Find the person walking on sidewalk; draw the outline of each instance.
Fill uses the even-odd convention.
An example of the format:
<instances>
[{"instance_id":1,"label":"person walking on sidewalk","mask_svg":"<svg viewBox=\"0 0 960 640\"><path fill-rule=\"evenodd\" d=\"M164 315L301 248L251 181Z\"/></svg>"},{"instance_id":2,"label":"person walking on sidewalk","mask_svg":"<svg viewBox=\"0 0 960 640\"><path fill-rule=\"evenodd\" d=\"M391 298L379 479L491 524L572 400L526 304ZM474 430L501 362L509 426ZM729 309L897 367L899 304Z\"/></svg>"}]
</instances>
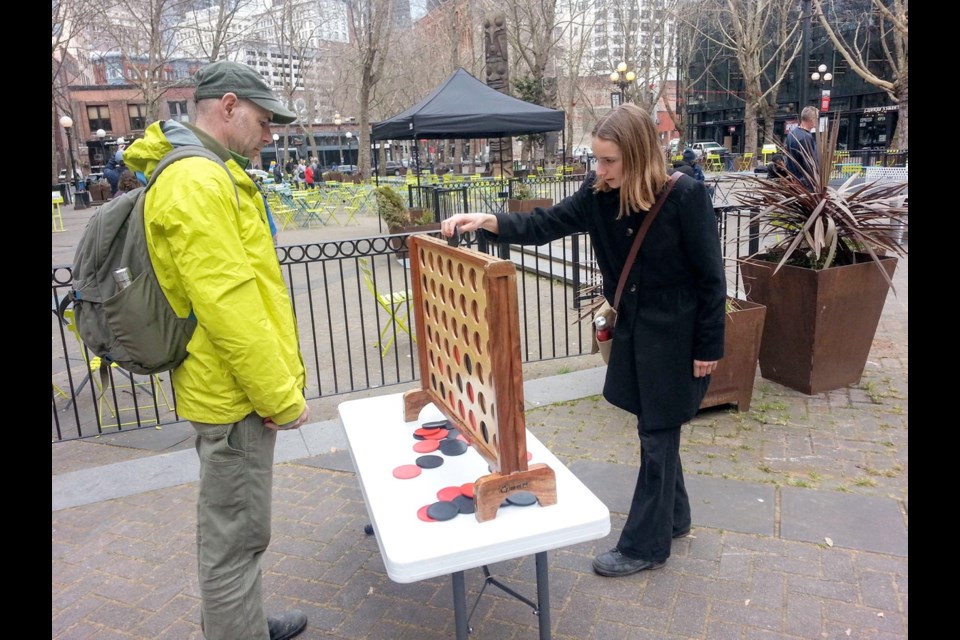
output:
<instances>
[{"instance_id":1,"label":"person walking on sidewalk","mask_svg":"<svg viewBox=\"0 0 960 640\"><path fill-rule=\"evenodd\" d=\"M196 125L172 120L155 122L126 150L125 161L131 169L149 176L166 153L181 145L201 145L215 152L226 164L234 180L217 163L202 157L183 158L165 170L148 192L145 210L146 240L161 288L179 316L195 315L198 324L188 346L188 357L171 373L180 415L191 422L196 432L195 446L200 462L197 516L197 544L202 630L208 640L289 640L306 628L308 618L298 610L267 617L261 590L261 560L270 542L274 450L278 431L300 428L311 416L304 397L305 373L291 301L282 276L260 193L246 171L250 157L258 157L262 147L273 142L269 123L290 124L296 117L273 94L258 72L244 64L219 60L196 72Z\"/></svg>"},{"instance_id":2,"label":"person walking on sidewalk","mask_svg":"<svg viewBox=\"0 0 960 640\"><path fill-rule=\"evenodd\" d=\"M615 548L594 558L593 571L604 576L623 576L662 566L670 555L672 539L686 535L691 529L691 513L680 461L681 425L695 417L724 348L726 284L715 215L703 182L681 174L648 232L626 281L618 314L603 392L608 402L637 416L641 449L639 472L629 513ZM604 296L612 301L634 237L668 178L655 123L649 114L633 104L623 104L601 118L592 131L592 147L597 165L576 193L550 208L534 208L532 213L473 213L453 215L442 222L442 234L479 231L495 242L541 245L578 232L589 233L602 276Z\"/></svg>"}]
</instances>

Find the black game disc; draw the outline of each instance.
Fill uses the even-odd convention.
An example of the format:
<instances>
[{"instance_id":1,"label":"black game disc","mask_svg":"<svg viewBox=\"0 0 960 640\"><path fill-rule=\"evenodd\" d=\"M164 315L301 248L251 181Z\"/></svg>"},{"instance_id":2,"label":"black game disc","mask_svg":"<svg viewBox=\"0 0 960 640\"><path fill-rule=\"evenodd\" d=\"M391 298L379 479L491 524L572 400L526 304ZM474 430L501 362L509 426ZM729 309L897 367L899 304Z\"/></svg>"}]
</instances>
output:
<instances>
[{"instance_id":1,"label":"black game disc","mask_svg":"<svg viewBox=\"0 0 960 640\"><path fill-rule=\"evenodd\" d=\"M430 505L427 509L427 515L432 518L439 521L448 520L453 518L460 513L458 506L454 502L446 501L439 501Z\"/></svg>"},{"instance_id":2,"label":"black game disc","mask_svg":"<svg viewBox=\"0 0 960 640\"><path fill-rule=\"evenodd\" d=\"M421 424L421 428L425 429L448 428L450 424L448 420L444 419L442 420L427 422Z\"/></svg>"},{"instance_id":3,"label":"black game disc","mask_svg":"<svg viewBox=\"0 0 960 640\"><path fill-rule=\"evenodd\" d=\"M459 430L454 428L450 428L446 437L448 439L452 439L450 440L457 439L460 435L460 434Z\"/></svg>"},{"instance_id":4,"label":"black game disc","mask_svg":"<svg viewBox=\"0 0 960 640\"><path fill-rule=\"evenodd\" d=\"M537 498L533 493L522 491L509 495L506 499L508 503L518 506L529 506L537 503Z\"/></svg>"},{"instance_id":5,"label":"black game disc","mask_svg":"<svg viewBox=\"0 0 960 640\"><path fill-rule=\"evenodd\" d=\"M425 455L417 458L415 462L420 467L429 469L441 466L444 462L442 457L435 455Z\"/></svg>"},{"instance_id":6,"label":"black game disc","mask_svg":"<svg viewBox=\"0 0 960 640\"><path fill-rule=\"evenodd\" d=\"M448 456L457 456L462 454L467 451L468 447L465 442L458 440L445 440L440 441L439 448L442 453Z\"/></svg>"},{"instance_id":7,"label":"black game disc","mask_svg":"<svg viewBox=\"0 0 960 640\"><path fill-rule=\"evenodd\" d=\"M460 514L471 514L475 512L475 507L474 500L463 495L461 495L453 499L453 503L458 507Z\"/></svg>"}]
</instances>

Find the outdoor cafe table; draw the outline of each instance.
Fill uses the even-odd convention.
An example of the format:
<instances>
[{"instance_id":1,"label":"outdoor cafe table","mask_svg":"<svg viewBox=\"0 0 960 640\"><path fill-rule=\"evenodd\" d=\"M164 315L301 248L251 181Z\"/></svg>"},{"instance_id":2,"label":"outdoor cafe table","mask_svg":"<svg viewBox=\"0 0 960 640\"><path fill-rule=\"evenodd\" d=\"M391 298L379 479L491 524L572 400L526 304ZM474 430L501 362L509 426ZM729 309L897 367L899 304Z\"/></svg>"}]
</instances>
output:
<instances>
[{"instance_id":1,"label":"outdoor cafe table","mask_svg":"<svg viewBox=\"0 0 960 640\"><path fill-rule=\"evenodd\" d=\"M424 406L417 421L404 422L403 393L343 402L337 408L374 532L388 576L397 583L408 583L451 574L457 640L466 640L469 632L465 598L464 570L482 567L489 583L488 564L535 554L539 635L542 640L551 638L547 551L607 536L611 527L608 508L527 430L526 444L531 463L544 463L555 472L557 503L549 506L501 506L494 519L479 523L474 515L461 513L448 520L429 522L419 519L418 510L439 500L437 491L449 487L459 487L489 473L488 464L472 446L462 455L448 456L433 452L444 460L437 468L424 468L417 477L399 480L392 472L399 467L413 464L421 454L414 451L414 432L422 423L446 419L433 403ZM535 604L500 583L493 584L530 605Z\"/></svg>"}]
</instances>

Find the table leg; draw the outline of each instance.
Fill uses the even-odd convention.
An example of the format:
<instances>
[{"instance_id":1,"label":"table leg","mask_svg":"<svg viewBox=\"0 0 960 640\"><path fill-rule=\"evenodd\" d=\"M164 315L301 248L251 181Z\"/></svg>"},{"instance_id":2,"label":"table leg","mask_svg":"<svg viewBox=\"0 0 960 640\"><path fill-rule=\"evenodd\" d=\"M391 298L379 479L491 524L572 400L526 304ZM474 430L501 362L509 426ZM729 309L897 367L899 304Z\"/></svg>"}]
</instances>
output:
<instances>
[{"instance_id":1,"label":"table leg","mask_svg":"<svg viewBox=\"0 0 960 640\"><path fill-rule=\"evenodd\" d=\"M539 634L540 640L550 640L551 632L548 567L547 552L540 552L535 555L537 586L538 610L538 618Z\"/></svg>"},{"instance_id":2,"label":"table leg","mask_svg":"<svg viewBox=\"0 0 960 640\"><path fill-rule=\"evenodd\" d=\"M469 632L468 621L466 613L464 571L459 571L452 574L453 592L456 634L456 640L467 640Z\"/></svg>"}]
</instances>

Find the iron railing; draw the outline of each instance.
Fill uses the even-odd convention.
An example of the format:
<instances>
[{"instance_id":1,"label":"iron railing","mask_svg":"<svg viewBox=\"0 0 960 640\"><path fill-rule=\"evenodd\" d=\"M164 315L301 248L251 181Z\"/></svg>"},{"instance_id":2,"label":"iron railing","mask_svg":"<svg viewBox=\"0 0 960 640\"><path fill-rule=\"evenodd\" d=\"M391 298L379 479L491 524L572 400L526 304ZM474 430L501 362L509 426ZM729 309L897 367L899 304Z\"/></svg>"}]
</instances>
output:
<instances>
[{"instance_id":1,"label":"iron railing","mask_svg":"<svg viewBox=\"0 0 960 640\"><path fill-rule=\"evenodd\" d=\"M395 310L403 324L393 322L389 307L378 304L376 295L410 291L411 285L406 256L407 233L338 241L278 247L278 254L294 307L307 374L308 400L419 381L417 346L404 326L414 333L411 296ZM514 262L517 266L522 361L526 363L578 356L591 352L590 323L578 321L585 287L598 281L589 237L580 233L536 248L477 242L472 233L464 235L462 244ZM104 394L100 394L100 375L94 369L100 362L84 349L77 338L55 313L52 320L53 350L53 393L52 441L57 442L179 422L175 396L168 373L151 376L133 376L111 367ZM735 207L716 208L725 255L732 259L748 254L748 212ZM55 309L72 283L70 266L57 266L52 269L52 302ZM443 187L430 196L445 216L451 213L444 203L448 196ZM736 267L728 260L729 289L740 291ZM451 187L449 200L463 202L464 192ZM365 282L361 265L369 271L371 283Z\"/></svg>"}]
</instances>

